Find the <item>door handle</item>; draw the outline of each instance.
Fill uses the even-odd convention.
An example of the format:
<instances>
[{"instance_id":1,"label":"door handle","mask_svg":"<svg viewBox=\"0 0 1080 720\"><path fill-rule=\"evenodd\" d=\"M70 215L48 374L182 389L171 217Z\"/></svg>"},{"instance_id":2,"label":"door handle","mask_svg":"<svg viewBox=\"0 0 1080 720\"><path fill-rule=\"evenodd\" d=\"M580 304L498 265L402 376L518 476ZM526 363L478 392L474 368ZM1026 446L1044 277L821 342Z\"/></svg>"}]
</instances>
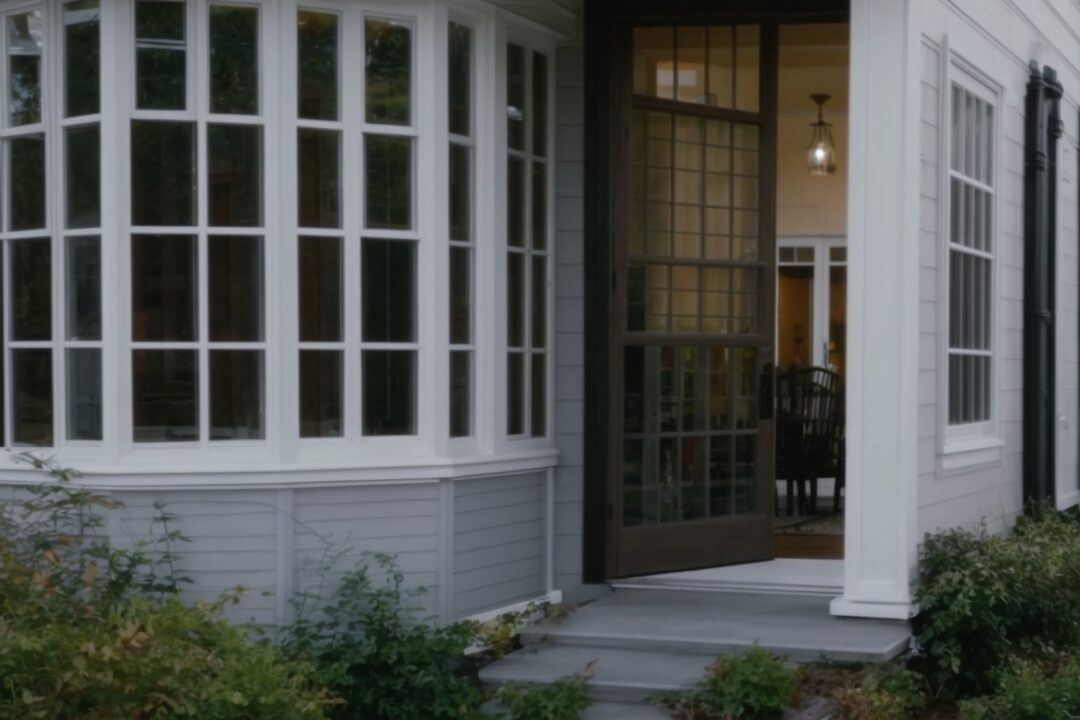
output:
<instances>
[{"instance_id":1,"label":"door handle","mask_svg":"<svg viewBox=\"0 0 1080 720\"><path fill-rule=\"evenodd\" d=\"M758 414L760 419L765 420L771 420L774 416L775 394L775 366L771 361L762 364L760 372L758 394L759 392L759 403Z\"/></svg>"}]
</instances>

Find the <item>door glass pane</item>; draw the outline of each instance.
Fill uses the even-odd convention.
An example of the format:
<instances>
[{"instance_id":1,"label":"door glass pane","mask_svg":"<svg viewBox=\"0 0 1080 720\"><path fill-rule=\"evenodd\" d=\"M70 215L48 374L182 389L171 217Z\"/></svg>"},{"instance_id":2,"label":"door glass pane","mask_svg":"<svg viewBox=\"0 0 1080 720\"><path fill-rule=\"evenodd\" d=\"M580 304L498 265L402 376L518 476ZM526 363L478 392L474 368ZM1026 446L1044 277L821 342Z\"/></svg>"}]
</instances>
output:
<instances>
[{"instance_id":1,"label":"door glass pane","mask_svg":"<svg viewBox=\"0 0 1080 720\"><path fill-rule=\"evenodd\" d=\"M412 228L412 141L408 138L368 135L365 140L366 184L366 221L369 228L406 230Z\"/></svg>"},{"instance_id":2,"label":"door glass pane","mask_svg":"<svg viewBox=\"0 0 1080 720\"><path fill-rule=\"evenodd\" d=\"M190 236L158 235L152 236L138 235L132 237L132 339L136 341L196 341L196 290L197 266L195 238Z\"/></svg>"},{"instance_id":3,"label":"door glass pane","mask_svg":"<svg viewBox=\"0 0 1080 720\"><path fill-rule=\"evenodd\" d=\"M306 119L337 120L338 113L338 15L302 10L298 12L298 50L299 116Z\"/></svg>"},{"instance_id":4,"label":"door glass pane","mask_svg":"<svg viewBox=\"0 0 1080 720\"><path fill-rule=\"evenodd\" d=\"M846 339L847 319L846 306L847 284L847 267L834 267L830 267L828 359L829 366L840 375L841 379L845 378L846 370Z\"/></svg>"},{"instance_id":5,"label":"door glass pane","mask_svg":"<svg viewBox=\"0 0 1080 720\"><path fill-rule=\"evenodd\" d=\"M736 26L735 34L736 44L736 68L735 87L736 109L752 112L757 112L759 108L760 56L760 28L756 25Z\"/></svg>"},{"instance_id":6,"label":"door glass pane","mask_svg":"<svg viewBox=\"0 0 1080 720\"><path fill-rule=\"evenodd\" d=\"M42 50L44 32L40 10L9 16L7 20L8 76L8 116L10 126L30 125L41 122Z\"/></svg>"},{"instance_id":7,"label":"door glass pane","mask_svg":"<svg viewBox=\"0 0 1080 720\"><path fill-rule=\"evenodd\" d=\"M134 442L174 442L198 440L198 368L197 353L193 350L132 350Z\"/></svg>"},{"instance_id":8,"label":"door glass pane","mask_svg":"<svg viewBox=\"0 0 1080 720\"><path fill-rule=\"evenodd\" d=\"M416 433L416 353L412 351L366 350L363 354L363 386L362 391L363 403L363 433L369 436L392 435L411 435Z\"/></svg>"},{"instance_id":9,"label":"door glass pane","mask_svg":"<svg viewBox=\"0 0 1080 720\"><path fill-rule=\"evenodd\" d=\"M66 226L71 229L99 227L101 222L100 134L98 125L65 129L66 165L65 169L66 191Z\"/></svg>"},{"instance_id":10,"label":"door glass pane","mask_svg":"<svg viewBox=\"0 0 1080 720\"><path fill-rule=\"evenodd\" d=\"M46 224L46 194L45 139L43 134L8 139L10 183L9 196L9 228L14 231L38 229L44 228Z\"/></svg>"},{"instance_id":11,"label":"door glass pane","mask_svg":"<svg viewBox=\"0 0 1080 720\"><path fill-rule=\"evenodd\" d=\"M264 340L263 317L264 294L263 287L264 266L262 238L245 236L209 236L208 241L209 283L209 340L226 342L259 341Z\"/></svg>"},{"instance_id":12,"label":"door glass pane","mask_svg":"<svg viewBox=\"0 0 1080 720\"><path fill-rule=\"evenodd\" d=\"M327 228L340 228L340 133L336 131L300 128L298 132L299 170L298 178L299 212L300 225L304 227Z\"/></svg>"},{"instance_id":13,"label":"door glass pane","mask_svg":"<svg viewBox=\"0 0 1080 720\"><path fill-rule=\"evenodd\" d=\"M676 78L677 82L676 99L683 102L708 104L706 94L707 83L705 70L706 66L706 29L702 27L678 27L676 31Z\"/></svg>"},{"instance_id":14,"label":"door glass pane","mask_svg":"<svg viewBox=\"0 0 1080 720\"><path fill-rule=\"evenodd\" d=\"M67 436L69 440L97 441L102 439L102 377L101 350L94 348L73 348L66 351L67 385Z\"/></svg>"},{"instance_id":15,"label":"door glass pane","mask_svg":"<svg viewBox=\"0 0 1080 720\"><path fill-rule=\"evenodd\" d=\"M18 240L11 243L12 339L29 341L48 340L52 338L51 240L44 239Z\"/></svg>"},{"instance_id":16,"label":"door glass pane","mask_svg":"<svg viewBox=\"0 0 1080 720\"><path fill-rule=\"evenodd\" d=\"M671 99L675 98L675 62L674 29L670 27L640 27L634 29L634 51L633 55L634 73L634 94Z\"/></svg>"},{"instance_id":17,"label":"door glass pane","mask_svg":"<svg viewBox=\"0 0 1080 720\"><path fill-rule=\"evenodd\" d=\"M341 351L324 351L302 350L300 354L300 437L341 437L343 433L343 364Z\"/></svg>"},{"instance_id":18,"label":"door glass pane","mask_svg":"<svg viewBox=\"0 0 1080 720\"><path fill-rule=\"evenodd\" d=\"M415 338L415 245L408 241L363 239L362 275L363 339L368 342L412 342Z\"/></svg>"},{"instance_id":19,"label":"door glass pane","mask_svg":"<svg viewBox=\"0 0 1080 720\"><path fill-rule=\"evenodd\" d=\"M169 0L139 0L136 5L136 105L139 109L182 110L186 105L186 3Z\"/></svg>"},{"instance_id":20,"label":"door glass pane","mask_svg":"<svg viewBox=\"0 0 1080 720\"><path fill-rule=\"evenodd\" d=\"M100 105L100 19L99 0L77 0L64 5L64 22L65 26L64 47L65 117L71 117L98 113Z\"/></svg>"},{"instance_id":21,"label":"door glass pane","mask_svg":"<svg viewBox=\"0 0 1080 720\"><path fill-rule=\"evenodd\" d=\"M212 226L261 226L263 221L262 201L263 173L262 128L257 126L211 124L207 127L208 161L209 221Z\"/></svg>"},{"instance_id":22,"label":"door glass pane","mask_svg":"<svg viewBox=\"0 0 1080 720\"><path fill-rule=\"evenodd\" d=\"M735 60L734 49L734 29L730 26L717 26L708 28L708 104L719 107L728 108L733 107L734 71Z\"/></svg>"},{"instance_id":23,"label":"door glass pane","mask_svg":"<svg viewBox=\"0 0 1080 720\"><path fill-rule=\"evenodd\" d=\"M410 28L402 23L386 20L366 19L365 24L366 73L366 89L365 100L367 121L373 123L408 125L410 120L411 64L412 53Z\"/></svg>"},{"instance_id":24,"label":"door glass pane","mask_svg":"<svg viewBox=\"0 0 1080 720\"><path fill-rule=\"evenodd\" d=\"M13 396L12 415L12 437L14 444L46 447L53 445L52 351L48 349L13 349L11 353L12 365L11 383Z\"/></svg>"},{"instance_id":25,"label":"door glass pane","mask_svg":"<svg viewBox=\"0 0 1080 720\"><path fill-rule=\"evenodd\" d=\"M778 364L780 368L797 367L809 367L815 365L813 344L814 290L814 268L802 266L780 266L778 270L777 306Z\"/></svg>"},{"instance_id":26,"label":"door glass pane","mask_svg":"<svg viewBox=\"0 0 1080 720\"><path fill-rule=\"evenodd\" d=\"M525 108L526 86L526 54L523 47L513 44L507 44L507 105L508 143L510 148L525 151Z\"/></svg>"},{"instance_id":27,"label":"door glass pane","mask_svg":"<svg viewBox=\"0 0 1080 720\"><path fill-rule=\"evenodd\" d=\"M68 340L100 340L102 327L101 318L101 272L100 239L96 237L71 237L66 239L66 319L67 329L66 336Z\"/></svg>"},{"instance_id":28,"label":"door glass pane","mask_svg":"<svg viewBox=\"0 0 1080 720\"><path fill-rule=\"evenodd\" d=\"M195 186L196 168L194 123L147 121L132 121L132 223L141 226L189 226L195 224Z\"/></svg>"},{"instance_id":29,"label":"door glass pane","mask_svg":"<svg viewBox=\"0 0 1080 720\"><path fill-rule=\"evenodd\" d=\"M301 342L334 342L342 340L342 244L340 238L302 237L299 242L299 332Z\"/></svg>"},{"instance_id":30,"label":"door glass pane","mask_svg":"<svg viewBox=\"0 0 1080 720\"><path fill-rule=\"evenodd\" d=\"M211 5L209 11L209 34L210 112L215 113L246 114L253 115L259 113L259 12L257 8L226 5Z\"/></svg>"},{"instance_id":31,"label":"door glass pane","mask_svg":"<svg viewBox=\"0 0 1080 720\"><path fill-rule=\"evenodd\" d=\"M471 114L472 42L472 31L468 27L451 21L448 26L449 38L448 64L449 128L450 133L466 136L470 134Z\"/></svg>"},{"instance_id":32,"label":"door glass pane","mask_svg":"<svg viewBox=\"0 0 1080 720\"><path fill-rule=\"evenodd\" d=\"M264 371L263 352L259 350L210 350L209 355L210 389L210 440L229 440L262 439L264 435Z\"/></svg>"}]
</instances>

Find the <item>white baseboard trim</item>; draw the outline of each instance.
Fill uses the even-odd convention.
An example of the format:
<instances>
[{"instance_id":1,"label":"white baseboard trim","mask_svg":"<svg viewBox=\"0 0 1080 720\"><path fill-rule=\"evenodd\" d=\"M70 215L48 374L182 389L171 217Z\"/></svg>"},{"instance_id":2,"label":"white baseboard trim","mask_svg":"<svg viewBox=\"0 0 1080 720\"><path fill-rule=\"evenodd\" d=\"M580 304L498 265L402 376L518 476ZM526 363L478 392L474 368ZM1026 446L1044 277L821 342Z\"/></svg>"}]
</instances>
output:
<instances>
[{"instance_id":1,"label":"white baseboard trim","mask_svg":"<svg viewBox=\"0 0 1080 720\"><path fill-rule=\"evenodd\" d=\"M562 602L562 590L554 590L531 600L523 601L509 605L475 614L465 618L465 620L481 623L484 623L495 619L504 614L521 612L527 609L531 605L535 606L547 603L550 604L558 604Z\"/></svg>"},{"instance_id":2,"label":"white baseboard trim","mask_svg":"<svg viewBox=\"0 0 1080 720\"><path fill-rule=\"evenodd\" d=\"M858 600L850 600L844 597L834 598L830 605L830 614L834 616L907 621L918 615L918 607L916 603L890 602L873 602Z\"/></svg>"}]
</instances>

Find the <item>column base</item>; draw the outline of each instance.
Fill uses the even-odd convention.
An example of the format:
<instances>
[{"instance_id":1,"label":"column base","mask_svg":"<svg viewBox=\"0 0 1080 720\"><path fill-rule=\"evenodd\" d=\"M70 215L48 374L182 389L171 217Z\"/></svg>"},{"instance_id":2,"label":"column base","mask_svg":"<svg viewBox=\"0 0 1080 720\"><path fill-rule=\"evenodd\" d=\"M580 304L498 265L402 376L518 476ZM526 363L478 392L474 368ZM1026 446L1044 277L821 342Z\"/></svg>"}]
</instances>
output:
<instances>
[{"instance_id":1,"label":"column base","mask_svg":"<svg viewBox=\"0 0 1080 720\"><path fill-rule=\"evenodd\" d=\"M834 616L867 618L908 621L918 614L918 604L913 602L882 602L852 599L843 596L830 601L830 614Z\"/></svg>"}]
</instances>

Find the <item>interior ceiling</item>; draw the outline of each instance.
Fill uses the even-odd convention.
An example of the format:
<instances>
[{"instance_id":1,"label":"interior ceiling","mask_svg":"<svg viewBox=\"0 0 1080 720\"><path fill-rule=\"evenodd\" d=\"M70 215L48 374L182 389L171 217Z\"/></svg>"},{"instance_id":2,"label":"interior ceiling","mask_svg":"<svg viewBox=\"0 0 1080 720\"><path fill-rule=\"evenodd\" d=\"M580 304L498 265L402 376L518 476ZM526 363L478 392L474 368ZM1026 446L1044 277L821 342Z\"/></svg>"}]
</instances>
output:
<instances>
[{"instance_id":1,"label":"interior ceiling","mask_svg":"<svg viewBox=\"0 0 1080 720\"><path fill-rule=\"evenodd\" d=\"M816 106L808 96L815 93L823 93L832 96L825 106L826 121L831 113L846 111L848 100L848 59L849 55L848 28L846 24L781 25L779 41L779 113L784 114L803 114L816 117Z\"/></svg>"}]
</instances>

